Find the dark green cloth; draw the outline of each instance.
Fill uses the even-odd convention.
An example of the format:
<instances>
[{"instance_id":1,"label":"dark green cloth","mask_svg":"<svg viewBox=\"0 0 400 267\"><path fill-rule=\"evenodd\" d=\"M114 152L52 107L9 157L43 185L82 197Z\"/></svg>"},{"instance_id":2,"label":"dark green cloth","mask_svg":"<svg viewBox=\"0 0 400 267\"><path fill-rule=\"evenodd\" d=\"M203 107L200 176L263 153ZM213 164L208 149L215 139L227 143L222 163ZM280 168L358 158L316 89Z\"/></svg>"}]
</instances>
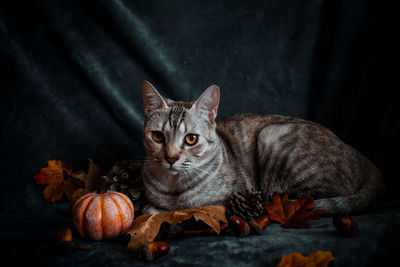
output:
<instances>
[{"instance_id":1,"label":"dark green cloth","mask_svg":"<svg viewBox=\"0 0 400 267\"><path fill-rule=\"evenodd\" d=\"M400 228L398 227L400 219L400 202L390 202L378 211L366 215L354 216L358 223L361 232L353 236L343 236L334 228L331 218L323 218L317 221L311 221L312 229L304 229L284 228L276 223L271 223L264 231L262 235L252 235L242 238L234 236L199 236L165 239L171 246L170 252L165 256L154 261L154 265L169 266L275 266L280 260L282 256L295 251L299 252L305 256L317 250L331 251L335 259L330 266L392 266L391 262L396 262L397 254L400 250ZM145 266L149 264L139 260L131 253L125 252L126 240L105 241L95 242L82 240L74 230L74 243L91 247L92 251L70 251L57 248L55 235L58 226L70 225L68 205L58 205L57 211L52 210L52 217L42 216L33 216L19 223L21 228L16 231L15 224L17 218L10 218L9 222L2 225L3 234L17 233L7 238L2 238L2 253L19 253L17 257L11 257L13 263L36 263L41 265L54 266Z\"/></svg>"}]
</instances>

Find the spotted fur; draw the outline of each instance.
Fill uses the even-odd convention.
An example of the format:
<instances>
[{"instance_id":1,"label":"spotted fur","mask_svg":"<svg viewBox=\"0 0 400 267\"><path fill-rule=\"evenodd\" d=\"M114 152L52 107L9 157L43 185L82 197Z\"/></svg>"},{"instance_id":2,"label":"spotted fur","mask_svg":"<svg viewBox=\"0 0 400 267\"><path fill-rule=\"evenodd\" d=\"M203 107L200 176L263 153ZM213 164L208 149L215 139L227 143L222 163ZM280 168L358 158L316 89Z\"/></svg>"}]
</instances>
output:
<instances>
[{"instance_id":1,"label":"spotted fur","mask_svg":"<svg viewBox=\"0 0 400 267\"><path fill-rule=\"evenodd\" d=\"M316 207L327 211L331 214L353 214L365 212L377 206L382 198L384 187L383 179L378 169L366 158L354 149L343 142L327 128L312 122L285 116L273 115L257 115L251 114L237 115L220 122L215 122L219 100L219 90L217 86L210 86L196 102L179 102L162 98L152 85L146 81L142 84L146 116L143 135L143 143L147 156L142 173L147 197L157 209L174 210L207 205L222 205L233 192L242 191L246 189L260 189L266 201L270 200L274 193L288 193L291 198L302 198L311 196L315 198ZM184 141L185 135L190 133L199 135L199 142L193 146L186 145ZM152 131L161 131L165 137L164 143L157 143L151 138ZM174 157L178 160L172 165L167 162L168 157ZM156 212L153 208L146 212Z\"/></svg>"}]
</instances>

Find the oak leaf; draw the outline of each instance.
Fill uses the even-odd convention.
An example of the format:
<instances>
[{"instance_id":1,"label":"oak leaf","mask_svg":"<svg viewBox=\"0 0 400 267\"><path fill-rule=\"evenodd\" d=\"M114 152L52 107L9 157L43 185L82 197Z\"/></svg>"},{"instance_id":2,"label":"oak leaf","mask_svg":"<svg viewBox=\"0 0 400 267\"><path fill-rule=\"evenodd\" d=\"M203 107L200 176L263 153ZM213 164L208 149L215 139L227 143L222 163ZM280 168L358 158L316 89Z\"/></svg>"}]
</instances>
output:
<instances>
[{"instance_id":1,"label":"oak leaf","mask_svg":"<svg viewBox=\"0 0 400 267\"><path fill-rule=\"evenodd\" d=\"M289 254L282 257L280 262L275 266L278 267L327 267L329 263L330 262L335 259L332 255L331 251L316 251L305 257L298 252L294 252Z\"/></svg>"},{"instance_id":2,"label":"oak leaf","mask_svg":"<svg viewBox=\"0 0 400 267\"><path fill-rule=\"evenodd\" d=\"M127 249L133 251L153 241L159 232L160 230L161 224L165 222L170 224L175 227L177 224L190 219L193 217L196 221L200 220L208 225L218 234L220 234L221 228L220 222L227 224L228 223L225 216L225 206L206 206L204 207L199 207L188 209L173 211L166 213L159 214L143 215L135 219L133 226L126 233L131 236L128 244Z\"/></svg>"},{"instance_id":3,"label":"oak leaf","mask_svg":"<svg viewBox=\"0 0 400 267\"><path fill-rule=\"evenodd\" d=\"M273 198L271 203L264 204L264 208L268 211L268 214L271 220L281 223L283 227L288 228L288 227L303 228L311 228L311 226L308 222L308 220L320 220L320 215L328 212L321 210L313 210L314 204L313 198L301 199L294 201L290 201L287 194L274 194Z\"/></svg>"},{"instance_id":4,"label":"oak leaf","mask_svg":"<svg viewBox=\"0 0 400 267\"><path fill-rule=\"evenodd\" d=\"M49 160L48 163L48 167L41 169L39 173L34 176L34 178L37 184L47 184L47 187L43 191L43 195L46 202L53 202L60 201L64 193L68 199L71 200L73 194L77 188L73 183L65 179L65 175L72 175L72 170L69 166L65 164L60 160Z\"/></svg>"},{"instance_id":5,"label":"oak leaf","mask_svg":"<svg viewBox=\"0 0 400 267\"><path fill-rule=\"evenodd\" d=\"M188 230L182 230L176 234L179 236L198 235L209 235L214 234L216 233L214 229L212 228L206 228L206 229ZM229 228L229 224L222 224L221 223L220 228L221 226L220 231L223 231Z\"/></svg>"}]
</instances>

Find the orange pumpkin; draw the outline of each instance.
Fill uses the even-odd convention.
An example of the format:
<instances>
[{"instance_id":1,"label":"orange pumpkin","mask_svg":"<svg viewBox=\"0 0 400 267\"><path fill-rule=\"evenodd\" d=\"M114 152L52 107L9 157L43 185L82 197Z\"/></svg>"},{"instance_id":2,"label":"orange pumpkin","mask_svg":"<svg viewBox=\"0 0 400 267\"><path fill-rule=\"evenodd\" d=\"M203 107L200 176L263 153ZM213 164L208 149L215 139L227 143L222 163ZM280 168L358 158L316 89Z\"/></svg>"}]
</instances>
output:
<instances>
[{"instance_id":1,"label":"orange pumpkin","mask_svg":"<svg viewBox=\"0 0 400 267\"><path fill-rule=\"evenodd\" d=\"M121 193L109 190L102 193L97 193L95 192L84 195L74 204L72 208L73 222L77 230L82 237L89 238L95 240L110 239L116 237L126 230L130 228L133 222L134 216L134 206L128 197Z\"/></svg>"}]
</instances>

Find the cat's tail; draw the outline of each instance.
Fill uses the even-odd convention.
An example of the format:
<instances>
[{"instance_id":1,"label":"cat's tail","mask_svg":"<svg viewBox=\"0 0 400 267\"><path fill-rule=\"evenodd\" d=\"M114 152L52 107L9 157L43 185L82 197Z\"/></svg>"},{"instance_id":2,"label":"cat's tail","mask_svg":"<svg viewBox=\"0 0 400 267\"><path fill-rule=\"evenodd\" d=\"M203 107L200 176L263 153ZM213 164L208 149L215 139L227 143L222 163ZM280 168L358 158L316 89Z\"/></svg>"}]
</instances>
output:
<instances>
[{"instance_id":1,"label":"cat's tail","mask_svg":"<svg viewBox=\"0 0 400 267\"><path fill-rule=\"evenodd\" d=\"M381 205L384 199L384 192L385 190L384 181L380 172L375 166L371 166L364 183L357 192L352 194L328 198L321 199L317 199L314 201L315 205L315 209L319 209L324 210L328 212L325 216L340 215L354 215L367 212L377 208Z\"/></svg>"}]
</instances>

